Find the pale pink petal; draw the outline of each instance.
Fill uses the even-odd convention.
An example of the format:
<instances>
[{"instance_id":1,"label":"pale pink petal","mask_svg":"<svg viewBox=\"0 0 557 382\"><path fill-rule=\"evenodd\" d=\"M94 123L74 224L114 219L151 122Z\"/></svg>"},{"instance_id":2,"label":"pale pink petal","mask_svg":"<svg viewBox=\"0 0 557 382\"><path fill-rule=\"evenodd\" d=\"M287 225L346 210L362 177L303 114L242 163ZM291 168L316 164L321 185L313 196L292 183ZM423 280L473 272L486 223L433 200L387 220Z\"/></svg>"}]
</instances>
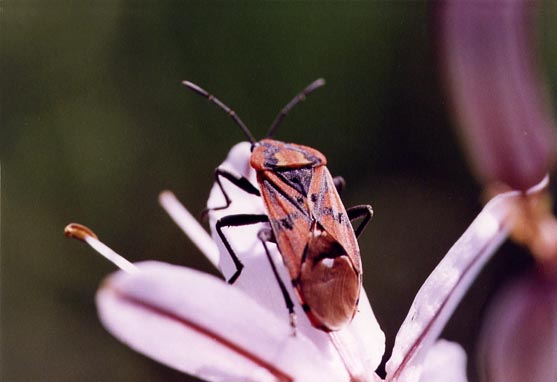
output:
<instances>
[{"instance_id":1,"label":"pale pink petal","mask_svg":"<svg viewBox=\"0 0 557 382\"><path fill-rule=\"evenodd\" d=\"M437 338L471 283L487 261L506 237L508 233L507 221L513 209L513 202L519 197L519 192L510 192L496 197L489 202L426 280L416 296L408 314L397 335L392 355L386 366L387 372L387 380L408 382L419 381L419 365L423 364L424 359L430 347Z\"/></svg>"},{"instance_id":2,"label":"pale pink petal","mask_svg":"<svg viewBox=\"0 0 557 382\"><path fill-rule=\"evenodd\" d=\"M442 58L445 64L446 78L469 157L477 176L483 183L502 182L514 189L525 190L541 179L551 168L555 160L556 144L553 118L543 78L538 70L536 47L540 45L536 33L536 19L539 3L535 1L501 1L497 0L469 1L454 0L442 2L440 15Z\"/></svg>"},{"instance_id":3,"label":"pale pink petal","mask_svg":"<svg viewBox=\"0 0 557 382\"><path fill-rule=\"evenodd\" d=\"M292 289L289 275L283 263L282 258L275 245L270 243L268 247L282 279L295 303L295 311L297 315L297 331L307 336L321 349L323 356L340 368L348 367L353 376L357 376L363 380L370 378L380 362L384 351L385 339L371 308L365 292L360 296L360 311L346 328L335 334L337 347L326 333L313 327L298 302ZM288 312L283 298L262 245L257 236L258 232L267 225L256 224L250 226L225 228L223 231L239 258L245 266L240 276L234 284L248 294L262 306L273 312L280 319L288 320ZM229 279L234 273L236 269L214 228L217 220L225 216L235 214L266 214L261 198L247 193L225 180L222 184L233 203L226 209L211 211L209 215L214 240L219 247L221 255L220 268L225 278ZM255 172L249 165L250 143L244 142L233 147L224 163L220 166L247 178L258 188ZM214 185L208 201L208 207L216 207L224 205L224 199L218 186ZM343 355L350 354L350 358L343 360L339 353Z\"/></svg>"},{"instance_id":4,"label":"pale pink petal","mask_svg":"<svg viewBox=\"0 0 557 382\"><path fill-rule=\"evenodd\" d=\"M139 271L132 274L117 272L105 281L97 296L97 302L100 318L105 327L120 340L136 350L166 365L210 381L278 381L285 380L308 381L347 381L346 375L340 372L323 357L313 343L302 335L293 337L287 320L279 320L237 289L212 276L186 268L155 262L136 263Z\"/></svg>"},{"instance_id":5,"label":"pale pink petal","mask_svg":"<svg viewBox=\"0 0 557 382\"><path fill-rule=\"evenodd\" d=\"M494 303L490 308L482 329L478 359L480 366L482 380L493 382L536 382L557 381L557 279L536 273L513 280L495 299Z\"/></svg>"},{"instance_id":6,"label":"pale pink petal","mask_svg":"<svg viewBox=\"0 0 557 382\"><path fill-rule=\"evenodd\" d=\"M420 382L468 382L466 373L467 359L466 353L462 347L456 343L440 339L429 349L425 358Z\"/></svg>"}]
</instances>

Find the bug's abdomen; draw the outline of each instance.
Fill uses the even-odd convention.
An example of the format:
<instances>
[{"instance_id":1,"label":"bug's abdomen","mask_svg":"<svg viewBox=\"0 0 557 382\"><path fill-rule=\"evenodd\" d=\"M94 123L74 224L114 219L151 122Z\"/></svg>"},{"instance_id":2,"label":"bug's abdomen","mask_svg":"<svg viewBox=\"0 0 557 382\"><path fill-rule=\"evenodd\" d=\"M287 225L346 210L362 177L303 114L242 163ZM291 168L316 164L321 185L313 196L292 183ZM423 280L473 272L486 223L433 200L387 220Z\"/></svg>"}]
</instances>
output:
<instances>
[{"instance_id":1,"label":"bug's abdomen","mask_svg":"<svg viewBox=\"0 0 557 382\"><path fill-rule=\"evenodd\" d=\"M350 322L356 312L359 297L361 282L361 276L344 249L330 234L317 224L314 224L303 258L299 280L296 286L310 318L314 325L330 331L338 330Z\"/></svg>"}]
</instances>

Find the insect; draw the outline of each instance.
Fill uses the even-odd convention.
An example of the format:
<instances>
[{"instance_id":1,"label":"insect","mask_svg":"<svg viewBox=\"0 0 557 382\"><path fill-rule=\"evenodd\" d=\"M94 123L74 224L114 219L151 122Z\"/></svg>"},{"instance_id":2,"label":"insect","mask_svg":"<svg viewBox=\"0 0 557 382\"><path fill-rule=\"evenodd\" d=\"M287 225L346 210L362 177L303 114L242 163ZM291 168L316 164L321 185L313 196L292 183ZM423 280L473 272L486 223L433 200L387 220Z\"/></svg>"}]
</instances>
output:
<instances>
[{"instance_id":1,"label":"insect","mask_svg":"<svg viewBox=\"0 0 557 382\"><path fill-rule=\"evenodd\" d=\"M233 110L202 88L188 81L184 81L185 85L225 111L242 130L251 143L250 165L256 171L258 188L245 178L221 168L215 169L215 181L224 195L225 205L210 210L218 210L228 208L231 201L222 185L222 180L225 179L248 193L262 198L267 214L238 214L221 217L216 224L216 230L237 269L228 282L233 283L240 275L244 266L234 251L223 232L223 228L249 225L259 223L270 223L270 228L263 228L258 235L264 248L282 293L294 327L294 305L270 255L267 242L276 243L289 274L295 294L314 327L328 332L338 330L351 321L357 310L362 280L362 269L357 239L373 215L371 205L359 205L345 210L338 192L344 187L344 180L339 177L333 179L326 166L327 161L324 155L311 147L271 139L273 133L291 109L313 91L326 83L319 78L308 86L288 103L276 117L264 139L257 141L246 126ZM350 221L363 218L355 231Z\"/></svg>"}]
</instances>

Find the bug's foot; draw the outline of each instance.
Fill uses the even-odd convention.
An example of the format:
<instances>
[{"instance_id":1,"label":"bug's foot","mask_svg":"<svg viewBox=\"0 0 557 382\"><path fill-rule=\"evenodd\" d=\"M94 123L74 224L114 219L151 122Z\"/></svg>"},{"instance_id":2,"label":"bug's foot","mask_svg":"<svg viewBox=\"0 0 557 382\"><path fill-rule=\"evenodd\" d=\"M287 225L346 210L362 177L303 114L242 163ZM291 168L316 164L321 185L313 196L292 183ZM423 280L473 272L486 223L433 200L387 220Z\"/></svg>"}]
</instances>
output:
<instances>
[{"instance_id":1,"label":"bug's foot","mask_svg":"<svg viewBox=\"0 0 557 382\"><path fill-rule=\"evenodd\" d=\"M290 312L292 313L289 313L289 319L291 330L291 335L292 337L296 337L297 335L297 317L295 313L294 312Z\"/></svg>"}]
</instances>

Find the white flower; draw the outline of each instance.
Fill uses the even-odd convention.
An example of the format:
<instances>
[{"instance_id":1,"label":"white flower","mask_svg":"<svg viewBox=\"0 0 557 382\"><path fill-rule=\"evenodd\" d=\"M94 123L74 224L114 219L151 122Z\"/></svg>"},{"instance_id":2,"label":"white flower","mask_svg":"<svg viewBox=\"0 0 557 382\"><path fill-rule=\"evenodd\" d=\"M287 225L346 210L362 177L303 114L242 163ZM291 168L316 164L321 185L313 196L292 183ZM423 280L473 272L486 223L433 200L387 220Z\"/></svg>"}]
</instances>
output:
<instances>
[{"instance_id":1,"label":"white flower","mask_svg":"<svg viewBox=\"0 0 557 382\"><path fill-rule=\"evenodd\" d=\"M288 314L257 233L262 226L229 227L226 235L245 267L233 286L218 278L187 268L156 262L129 264L105 280L98 292L97 301L100 318L107 329L124 343L166 365L208 381L321 381L382 381L375 372L384 354L385 340L364 290L361 295L358 311L352 322L340 331L326 333L313 327L297 302L295 309L297 316L296 336L292 335ZM408 382L466 381L466 356L460 346L437 338L467 289L484 264L507 235L514 205L520 193L510 192L496 197L487 205L455 244L421 287L397 336L392 355L387 364L385 381ZM210 236L168 191L161 194L162 205L212 263L218 265L225 279L229 279L236 269L217 235ZM261 200L223 182L232 203L227 209L210 212L210 226L222 216L237 213L264 213ZM240 143L234 147L222 166L247 177L255 184L254 174L249 165L249 143ZM114 258L115 254L88 232L77 226L68 226L69 234L83 239L98 250ZM283 280L288 281L289 277L275 246L270 244L273 259ZM221 191L214 187L208 202L209 207L221 206L224 202ZM285 283L294 297L289 283Z\"/></svg>"}]
</instances>

